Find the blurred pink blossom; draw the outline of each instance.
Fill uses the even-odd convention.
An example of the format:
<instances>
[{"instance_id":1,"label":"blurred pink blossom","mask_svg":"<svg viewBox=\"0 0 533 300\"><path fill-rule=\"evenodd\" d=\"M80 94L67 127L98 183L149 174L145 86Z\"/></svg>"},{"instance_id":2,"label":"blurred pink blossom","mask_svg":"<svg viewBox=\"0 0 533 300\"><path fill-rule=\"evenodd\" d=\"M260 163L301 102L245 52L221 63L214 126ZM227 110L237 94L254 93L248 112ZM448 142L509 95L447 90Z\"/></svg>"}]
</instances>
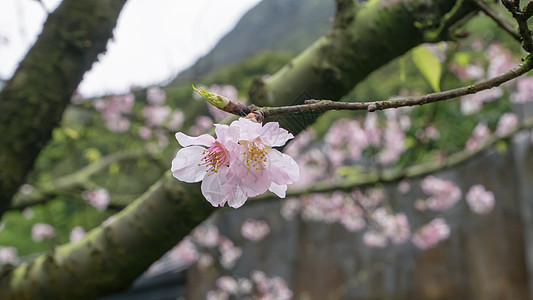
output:
<instances>
[{"instance_id":1,"label":"blurred pink blossom","mask_svg":"<svg viewBox=\"0 0 533 300\"><path fill-rule=\"evenodd\" d=\"M189 132L191 135L199 135L204 133L208 131L213 125L213 121L210 117L204 116L199 116L195 119L195 123L194 125L190 127Z\"/></svg>"},{"instance_id":2,"label":"blurred pink blossom","mask_svg":"<svg viewBox=\"0 0 533 300\"><path fill-rule=\"evenodd\" d=\"M31 232L32 240L35 242L40 242L44 240L45 239L50 239L55 237L56 233L54 227L48 224L42 223L37 223L33 225Z\"/></svg>"},{"instance_id":3,"label":"blurred pink blossom","mask_svg":"<svg viewBox=\"0 0 533 300\"><path fill-rule=\"evenodd\" d=\"M162 88L156 87L149 87L147 91L147 102L153 105L161 105L165 103L166 99L166 93Z\"/></svg>"},{"instance_id":4,"label":"blurred pink blossom","mask_svg":"<svg viewBox=\"0 0 533 300\"><path fill-rule=\"evenodd\" d=\"M486 124L484 123L478 123L474 129L472 134L468 141L466 143L466 147L465 145L466 150L471 151L476 149L485 144L488 139L490 136L490 131Z\"/></svg>"},{"instance_id":5,"label":"blurred pink blossom","mask_svg":"<svg viewBox=\"0 0 533 300\"><path fill-rule=\"evenodd\" d=\"M5 247L0 247L0 264L6 264L17 265L19 262L18 252L16 248L11 246L3 246Z\"/></svg>"},{"instance_id":6,"label":"blurred pink blossom","mask_svg":"<svg viewBox=\"0 0 533 300\"><path fill-rule=\"evenodd\" d=\"M141 126L138 131L138 133L141 138L142 139L146 140L151 138L152 134L152 130L149 127L145 126Z\"/></svg>"},{"instance_id":7,"label":"blurred pink blossom","mask_svg":"<svg viewBox=\"0 0 533 300\"><path fill-rule=\"evenodd\" d=\"M430 196L426 201L427 208L431 210L438 211L444 211L450 208L459 201L462 195L461 191L455 183L432 176L427 176L421 183L422 190L428 195Z\"/></svg>"},{"instance_id":8,"label":"blurred pink blossom","mask_svg":"<svg viewBox=\"0 0 533 300\"><path fill-rule=\"evenodd\" d=\"M483 185L478 184L471 187L466 195L466 199L467 203L470 208L474 213L483 214L487 214L491 212L494 207L495 203L495 198L493 192L486 190Z\"/></svg>"},{"instance_id":9,"label":"blurred pink blossom","mask_svg":"<svg viewBox=\"0 0 533 300\"><path fill-rule=\"evenodd\" d=\"M259 292L257 299L287 300L293 298L293 292L289 288L286 282L280 277L275 277L269 278L261 271L254 270L251 274L252 281L255 283L257 291Z\"/></svg>"},{"instance_id":10,"label":"blurred pink blossom","mask_svg":"<svg viewBox=\"0 0 533 300\"><path fill-rule=\"evenodd\" d=\"M222 236L219 239L219 250L221 254L220 263L225 270L229 270L233 268L238 258L240 258L242 254L242 249L234 245L232 241L226 237Z\"/></svg>"},{"instance_id":11,"label":"blurred pink blossom","mask_svg":"<svg viewBox=\"0 0 533 300\"><path fill-rule=\"evenodd\" d=\"M516 91L511 94L510 97L511 102L516 103L523 103L528 102L533 100L533 77L528 76L524 76L517 79L517 87Z\"/></svg>"},{"instance_id":12,"label":"blurred pink blossom","mask_svg":"<svg viewBox=\"0 0 533 300\"><path fill-rule=\"evenodd\" d=\"M97 210L102 211L106 210L108 205L109 205L110 197L108 192L107 189L103 188L97 188L99 189L83 191L81 195L81 196L84 200L88 201L89 204L97 209Z\"/></svg>"},{"instance_id":13,"label":"blurred pink blossom","mask_svg":"<svg viewBox=\"0 0 533 300\"><path fill-rule=\"evenodd\" d=\"M147 105L143 107L142 112L148 126L157 127L162 126L164 122L168 119L172 111L172 109L168 106L161 106Z\"/></svg>"},{"instance_id":14,"label":"blurred pink blossom","mask_svg":"<svg viewBox=\"0 0 533 300\"><path fill-rule=\"evenodd\" d=\"M503 137L507 135L517 128L519 124L519 120L517 116L515 114L511 113L504 113L500 118L497 125L495 132L496 136Z\"/></svg>"},{"instance_id":15,"label":"blurred pink blossom","mask_svg":"<svg viewBox=\"0 0 533 300\"><path fill-rule=\"evenodd\" d=\"M503 89L499 87L496 87L491 89L481 91L474 94L465 95L461 97L461 112L465 115L470 115L476 113L480 111L482 107L484 102L490 102L500 98L503 96Z\"/></svg>"},{"instance_id":16,"label":"blurred pink blossom","mask_svg":"<svg viewBox=\"0 0 533 300\"><path fill-rule=\"evenodd\" d=\"M418 229L414 234L412 238L412 242L420 249L426 249L431 248L437 245L441 241L447 239L450 235L450 229L446 221L442 218L436 218L432 220L432 221Z\"/></svg>"},{"instance_id":17,"label":"blurred pink blossom","mask_svg":"<svg viewBox=\"0 0 533 300\"><path fill-rule=\"evenodd\" d=\"M256 220L249 218L243 223L241 229L241 233L243 237L251 241L256 242L261 240L270 232L270 228L267 222L263 220Z\"/></svg>"},{"instance_id":18,"label":"blurred pink blossom","mask_svg":"<svg viewBox=\"0 0 533 300\"><path fill-rule=\"evenodd\" d=\"M86 234L86 233L85 229L81 226L75 226L71 231L69 235L69 239L71 243L74 242L81 240Z\"/></svg>"},{"instance_id":19,"label":"blurred pink blossom","mask_svg":"<svg viewBox=\"0 0 533 300\"><path fill-rule=\"evenodd\" d=\"M382 248L386 246L387 244L387 239L386 235L382 232L375 231L373 230L369 230L364 233L363 238L363 243L367 246L375 248Z\"/></svg>"},{"instance_id":20,"label":"blurred pink blossom","mask_svg":"<svg viewBox=\"0 0 533 300\"><path fill-rule=\"evenodd\" d=\"M219 230L213 225L203 225L198 227L194 230L194 231L192 236L195 242L196 242L200 245L206 247L215 247L218 243L220 236Z\"/></svg>"}]
</instances>

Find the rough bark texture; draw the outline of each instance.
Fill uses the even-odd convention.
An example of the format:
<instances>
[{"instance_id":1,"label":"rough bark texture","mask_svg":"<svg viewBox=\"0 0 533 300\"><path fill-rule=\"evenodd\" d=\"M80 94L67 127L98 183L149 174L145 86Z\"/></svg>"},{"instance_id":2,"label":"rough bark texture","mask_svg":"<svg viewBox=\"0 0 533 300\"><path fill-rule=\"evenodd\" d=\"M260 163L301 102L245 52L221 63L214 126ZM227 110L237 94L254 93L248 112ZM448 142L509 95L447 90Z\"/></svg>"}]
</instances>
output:
<instances>
[{"instance_id":1,"label":"rough bark texture","mask_svg":"<svg viewBox=\"0 0 533 300\"><path fill-rule=\"evenodd\" d=\"M11 199L31 169L38 154L50 139L52 130L60 123L63 112L84 74L89 69L99 54L105 51L107 42L111 36L119 14L126 0L65 0L49 17L40 36L23 61L12 78L0 93L0 166L0 216L10 204Z\"/></svg>"},{"instance_id":2,"label":"rough bark texture","mask_svg":"<svg viewBox=\"0 0 533 300\"><path fill-rule=\"evenodd\" d=\"M167 173L152 189L117 216L111 224L95 229L85 238L79 242L58 247L54 252L40 257L31 264L24 264L11 271L5 270L0 280L0 299L46 298L51 299L67 299L90 298L124 287L143 271L157 258L183 238L213 210L199 193L199 185L180 184ZM371 72L393 58L402 54L423 41L421 29L414 25L420 23L417 15L430 16L435 20L440 20L456 1L444 0L434 0L430 6L422 10L416 5L417 1L373 0L353 18L354 11L345 11L330 34L320 40L259 88L254 94L253 103L270 105L291 104L295 97L305 91L319 98L338 98L348 91L358 82ZM10 140L18 141L21 136L10 134L9 138L2 137L2 144ZM19 150L19 154L1 159L20 159L24 152ZM18 114L21 119L35 119L32 114ZM19 182L0 178L15 186ZM14 94L25 90L12 89ZM38 95L33 95L33 101L38 101ZM32 143L22 142L26 146ZM53 113L59 114L54 108Z\"/></svg>"},{"instance_id":3,"label":"rough bark texture","mask_svg":"<svg viewBox=\"0 0 533 300\"><path fill-rule=\"evenodd\" d=\"M443 20L450 18L450 12L459 1L412 1L383 0L379 1L370 1L365 6L341 5L337 14L333 30L318 40L310 47L265 81L256 81L250 90L251 103L262 106L278 106L303 103L306 99L327 99L338 100L371 73L388 62L424 42L447 39L448 30L454 24L445 24ZM268 120L275 120L294 133L301 131L303 126L310 122L292 118L279 119L275 117ZM454 18L458 19L467 15L473 8L465 5L455 8Z\"/></svg>"}]
</instances>

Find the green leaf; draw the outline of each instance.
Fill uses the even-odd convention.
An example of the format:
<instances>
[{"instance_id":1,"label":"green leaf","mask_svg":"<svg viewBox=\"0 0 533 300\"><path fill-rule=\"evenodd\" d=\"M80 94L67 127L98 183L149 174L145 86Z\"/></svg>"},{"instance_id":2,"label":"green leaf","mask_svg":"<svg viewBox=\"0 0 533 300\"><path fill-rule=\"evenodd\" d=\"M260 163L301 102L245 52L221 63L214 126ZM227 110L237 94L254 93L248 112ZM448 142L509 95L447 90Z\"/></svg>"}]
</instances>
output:
<instances>
[{"instance_id":1,"label":"green leaf","mask_svg":"<svg viewBox=\"0 0 533 300\"><path fill-rule=\"evenodd\" d=\"M84 155L90 162L94 162L99 160L101 158L101 154L99 150L96 148L92 147L85 150Z\"/></svg>"},{"instance_id":2,"label":"green leaf","mask_svg":"<svg viewBox=\"0 0 533 300\"><path fill-rule=\"evenodd\" d=\"M442 67L440 62L433 52L432 52L424 46L422 45L415 48L411 51L412 59L416 66L428 82L432 88L436 92L440 92L440 80L442 71Z\"/></svg>"}]
</instances>

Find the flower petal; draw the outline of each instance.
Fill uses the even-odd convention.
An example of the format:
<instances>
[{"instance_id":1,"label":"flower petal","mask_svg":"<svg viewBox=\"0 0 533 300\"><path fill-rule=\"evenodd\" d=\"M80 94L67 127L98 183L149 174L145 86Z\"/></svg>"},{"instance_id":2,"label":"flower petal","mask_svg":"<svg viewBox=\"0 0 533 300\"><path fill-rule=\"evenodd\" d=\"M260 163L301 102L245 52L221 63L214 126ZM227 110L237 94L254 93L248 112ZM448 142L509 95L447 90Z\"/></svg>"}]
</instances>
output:
<instances>
[{"instance_id":1,"label":"flower petal","mask_svg":"<svg viewBox=\"0 0 533 300\"><path fill-rule=\"evenodd\" d=\"M275 147L282 146L290 139L294 138L294 136L286 130L279 127L279 122L269 122L264 125L261 130L260 135L261 139L267 146L271 147Z\"/></svg>"},{"instance_id":2,"label":"flower petal","mask_svg":"<svg viewBox=\"0 0 533 300\"><path fill-rule=\"evenodd\" d=\"M230 163L230 168L227 175L229 184L233 186L237 186L242 189L247 197L253 197L266 192L269 187L271 183L271 178L269 171L262 169L258 170L254 169L249 169L243 161L235 160Z\"/></svg>"},{"instance_id":3,"label":"flower petal","mask_svg":"<svg viewBox=\"0 0 533 300\"><path fill-rule=\"evenodd\" d=\"M215 207L222 206L226 203L228 195L224 189L224 186L227 185L226 175L227 169L225 170L221 170L217 173L213 173L205 177L201 185L201 190L204 197Z\"/></svg>"},{"instance_id":4,"label":"flower petal","mask_svg":"<svg viewBox=\"0 0 533 300\"><path fill-rule=\"evenodd\" d=\"M272 181L270 188L269 186L269 190L281 198L285 198L287 189L287 185L279 185L273 182Z\"/></svg>"},{"instance_id":5,"label":"flower petal","mask_svg":"<svg viewBox=\"0 0 533 300\"><path fill-rule=\"evenodd\" d=\"M280 185L291 184L299 180L300 176L299 166L292 157L286 154L282 153L275 149L269 150L270 172L272 175L272 181Z\"/></svg>"},{"instance_id":6,"label":"flower petal","mask_svg":"<svg viewBox=\"0 0 533 300\"><path fill-rule=\"evenodd\" d=\"M179 150L175 157L172 161L172 165L171 170L174 177L181 181L188 182L188 183L197 182L202 180L206 174L207 168L204 166L199 166L198 164L202 159L205 148L198 146L190 146Z\"/></svg>"},{"instance_id":7,"label":"flower petal","mask_svg":"<svg viewBox=\"0 0 533 300\"><path fill-rule=\"evenodd\" d=\"M239 120L235 121L230 124L230 127L239 129L239 139L242 140L252 140L259 136L261 131L262 125L259 123L254 122L250 120L242 118L239 118Z\"/></svg>"},{"instance_id":8,"label":"flower petal","mask_svg":"<svg viewBox=\"0 0 533 300\"><path fill-rule=\"evenodd\" d=\"M177 140L182 147L186 147L192 145L201 145L209 147L210 146L215 142L215 138L212 136L208 134L204 134L197 137L192 137L185 134L181 132L176 132L175 136Z\"/></svg>"}]
</instances>

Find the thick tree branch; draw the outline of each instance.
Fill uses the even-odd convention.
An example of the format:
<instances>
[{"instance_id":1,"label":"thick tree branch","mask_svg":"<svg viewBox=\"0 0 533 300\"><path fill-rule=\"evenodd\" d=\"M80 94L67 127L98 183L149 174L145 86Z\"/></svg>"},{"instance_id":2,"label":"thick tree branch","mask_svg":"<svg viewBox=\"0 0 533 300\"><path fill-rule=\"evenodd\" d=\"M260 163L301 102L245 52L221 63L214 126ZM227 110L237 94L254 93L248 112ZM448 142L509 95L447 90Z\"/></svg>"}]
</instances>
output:
<instances>
[{"instance_id":1,"label":"thick tree branch","mask_svg":"<svg viewBox=\"0 0 533 300\"><path fill-rule=\"evenodd\" d=\"M120 152L109 155L98 160L73 173L60 177L49 182L37 183L31 193L25 194L19 191L14 197L12 206L7 210L20 210L35 205L45 203L66 192L75 189L85 189L96 188L92 182L90 182L90 177L105 169L111 164L137 160L141 158L146 158L156 160L147 152Z\"/></svg>"},{"instance_id":2,"label":"thick tree branch","mask_svg":"<svg viewBox=\"0 0 533 300\"><path fill-rule=\"evenodd\" d=\"M105 51L107 42L111 36L119 14L126 0L66 0L49 16L40 36L15 73L0 93L0 166L0 216L9 207L11 199L31 169L38 154L50 139L52 130L59 124L64 110L70 102L70 98L85 73L96 59L97 55Z\"/></svg>"}]
</instances>

